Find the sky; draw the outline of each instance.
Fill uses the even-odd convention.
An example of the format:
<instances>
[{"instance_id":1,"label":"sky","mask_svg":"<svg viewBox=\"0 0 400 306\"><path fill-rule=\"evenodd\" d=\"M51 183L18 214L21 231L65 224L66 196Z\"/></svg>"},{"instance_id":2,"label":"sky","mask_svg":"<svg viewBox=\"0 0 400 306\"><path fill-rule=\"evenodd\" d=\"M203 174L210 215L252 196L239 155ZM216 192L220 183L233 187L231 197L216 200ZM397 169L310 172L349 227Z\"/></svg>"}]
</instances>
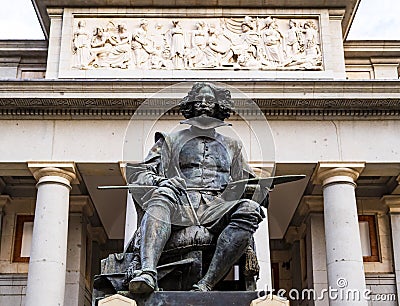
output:
<instances>
[{"instance_id":1,"label":"sky","mask_svg":"<svg viewBox=\"0 0 400 306\"><path fill-rule=\"evenodd\" d=\"M356 14L353 24L347 39L366 40L400 40L400 0L361 0L361 3ZM44 37L32 5L30 0L14 0L9 3L7 9L4 5L0 13L0 39L44 39Z\"/></svg>"}]
</instances>

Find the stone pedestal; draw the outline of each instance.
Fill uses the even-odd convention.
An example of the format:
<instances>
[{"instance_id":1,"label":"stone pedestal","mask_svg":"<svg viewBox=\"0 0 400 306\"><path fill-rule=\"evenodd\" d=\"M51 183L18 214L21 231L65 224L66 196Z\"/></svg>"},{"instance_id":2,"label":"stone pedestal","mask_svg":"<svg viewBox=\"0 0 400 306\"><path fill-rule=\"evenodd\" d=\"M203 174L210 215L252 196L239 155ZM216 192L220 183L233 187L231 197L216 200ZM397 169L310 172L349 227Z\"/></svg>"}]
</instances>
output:
<instances>
[{"instance_id":1,"label":"stone pedestal","mask_svg":"<svg viewBox=\"0 0 400 306\"><path fill-rule=\"evenodd\" d=\"M38 181L37 186L37 197L29 268L26 299L26 306L45 306L64 305L64 299L66 268L67 242L69 202L69 192L71 188L70 182L77 178L72 170L48 166L40 168L31 167L33 174Z\"/></svg>"},{"instance_id":2,"label":"stone pedestal","mask_svg":"<svg viewBox=\"0 0 400 306\"><path fill-rule=\"evenodd\" d=\"M269 295L258 297L259 293L252 291L235 291L225 292L219 291L205 292L171 291L159 291L146 296L140 295L130 295L127 291L120 294L115 294L101 300L96 304L99 306L152 306L157 305L180 306L184 305L201 306L217 305L258 306L289 306L289 301L274 295Z\"/></svg>"},{"instance_id":3,"label":"stone pedestal","mask_svg":"<svg viewBox=\"0 0 400 306\"><path fill-rule=\"evenodd\" d=\"M367 301L363 298L366 288L358 220L355 193L355 181L359 175L364 166L363 164L355 164L349 165L339 164L335 165L327 164L320 164L318 171L318 180L322 183L324 200L324 218L326 242L328 282L329 287L338 293L338 297L330 297L330 305L367 305ZM352 298L353 294L348 299L346 293L350 291L356 291L360 297ZM344 297L340 294L343 293Z\"/></svg>"},{"instance_id":4,"label":"stone pedestal","mask_svg":"<svg viewBox=\"0 0 400 306\"><path fill-rule=\"evenodd\" d=\"M116 294L99 301L98 306L137 306L137 304L135 300L128 298L118 294Z\"/></svg>"}]
</instances>

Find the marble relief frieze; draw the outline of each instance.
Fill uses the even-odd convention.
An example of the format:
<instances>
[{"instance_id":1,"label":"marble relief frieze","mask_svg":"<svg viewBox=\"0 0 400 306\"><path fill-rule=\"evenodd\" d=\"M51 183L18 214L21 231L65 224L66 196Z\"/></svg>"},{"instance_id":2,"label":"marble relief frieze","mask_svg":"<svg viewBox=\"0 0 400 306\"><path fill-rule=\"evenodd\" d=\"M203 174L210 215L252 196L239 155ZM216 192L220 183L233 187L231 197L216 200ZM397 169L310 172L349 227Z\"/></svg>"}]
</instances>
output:
<instances>
[{"instance_id":1,"label":"marble relief frieze","mask_svg":"<svg viewBox=\"0 0 400 306\"><path fill-rule=\"evenodd\" d=\"M81 70L117 69L128 70L202 70L212 69L233 70L323 70L321 41L318 20L317 18L287 18L267 16L245 16L232 18L204 18L200 19L190 18L150 18L146 19L136 18L120 18L116 19L98 18L75 18L71 44L72 60L71 68Z\"/></svg>"}]
</instances>

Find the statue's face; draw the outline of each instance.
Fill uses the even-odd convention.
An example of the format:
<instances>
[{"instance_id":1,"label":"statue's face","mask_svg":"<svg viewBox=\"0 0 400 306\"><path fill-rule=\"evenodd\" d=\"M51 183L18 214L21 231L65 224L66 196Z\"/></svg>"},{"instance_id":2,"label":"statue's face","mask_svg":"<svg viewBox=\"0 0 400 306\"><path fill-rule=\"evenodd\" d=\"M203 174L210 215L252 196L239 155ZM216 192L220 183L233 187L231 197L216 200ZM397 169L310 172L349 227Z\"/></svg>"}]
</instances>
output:
<instances>
[{"instance_id":1,"label":"statue's face","mask_svg":"<svg viewBox=\"0 0 400 306\"><path fill-rule=\"evenodd\" d=\"M194 116L196 117L202 115L206 115L212 117L214 117L215 112L217 103L217 100L211 88L207 86L203 86L199 91L197 95L195 96L193 108L194 110Z\"/></svg>"}]
</instances>

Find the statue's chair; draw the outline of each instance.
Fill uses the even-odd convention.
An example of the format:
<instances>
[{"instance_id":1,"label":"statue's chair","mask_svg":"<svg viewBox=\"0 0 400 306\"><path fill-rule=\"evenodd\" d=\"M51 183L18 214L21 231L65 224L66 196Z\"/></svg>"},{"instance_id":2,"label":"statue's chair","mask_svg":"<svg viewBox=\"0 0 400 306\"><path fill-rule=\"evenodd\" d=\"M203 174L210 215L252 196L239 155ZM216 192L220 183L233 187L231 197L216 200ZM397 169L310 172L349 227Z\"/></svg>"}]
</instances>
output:
<instances>
[{"instance_id":1,"label":"statue's chair","mask_svg":"<svg viewBox=\"0 0 400 306\"><path fill-rule=\"evenodd\" d=\"M158 287L163 290L180 291L190 290L194 284L199 281L207 270L215 250L216 242L218 236L214 235L203 226L194 225L189 227L183 228L172 232L170 237L164 248L157 267ZM125 274L128 268L137 269L141 269L140 256L140 229L139 227L128 244L123 253L109 255L107 258L101 261L101 275L95 276L94 283L93 301L104 296L117 293L119 291L128 291L128 285ZM227 277L216 285L215 290L230 290L228 291L246 290L250 291L255 290L255 283L259 272L259 268L255 252L254 240L253 239L243 255L236 264L239 278L235 280L233 277ZM244 198L253 198L255 191L259 190L259 186L246 184ZM140 226L144 213L142 207L135 202L135 205L138 217L138 226ZM264 199L263 204L268 204L268 198ZM233 271L228 274L232 275Z\"/></svg>"}]
</instances>

